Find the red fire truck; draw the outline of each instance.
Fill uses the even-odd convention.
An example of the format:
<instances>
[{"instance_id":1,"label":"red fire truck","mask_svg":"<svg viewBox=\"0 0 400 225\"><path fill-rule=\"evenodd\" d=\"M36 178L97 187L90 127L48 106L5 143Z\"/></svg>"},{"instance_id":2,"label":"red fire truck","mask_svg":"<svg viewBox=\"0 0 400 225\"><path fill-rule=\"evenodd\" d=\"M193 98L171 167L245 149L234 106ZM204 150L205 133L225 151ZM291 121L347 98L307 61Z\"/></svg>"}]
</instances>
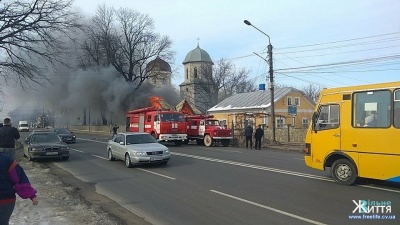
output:
<instances>
[{"instance_id":1,"label":"red fire truck","mask_svg":"<svg viewBox=\"0 0 400 225\"><path fill-rule=\"evenodd\" d=\"M187 115L185 116L187 123L187 134L188 136L186 142L187 144L189 140L196 140L197 144L203 144L208 147L209 147L216 143L220 142L224 146L228 146L232 138L231 130L223 126L220 126L219 121L215 119L211 119L214 117L211 115Z\"/></svg>"},{"instance_id":2,"label":"red fire truck","mask_svg":"<svg viewBox=\"0 0 400 225\"><path fill-rule=\"evenodd\" d=\"M150 134L154 137L159 141L170 141L175 143L175 145L180 146L187 137L186 130L186 123L185 118L183 113L174 111L166 110L159 110L155 107L150 107L128 111L127 116L127 131L132 132L146 132Z\"/></svg>"}]
</instances>

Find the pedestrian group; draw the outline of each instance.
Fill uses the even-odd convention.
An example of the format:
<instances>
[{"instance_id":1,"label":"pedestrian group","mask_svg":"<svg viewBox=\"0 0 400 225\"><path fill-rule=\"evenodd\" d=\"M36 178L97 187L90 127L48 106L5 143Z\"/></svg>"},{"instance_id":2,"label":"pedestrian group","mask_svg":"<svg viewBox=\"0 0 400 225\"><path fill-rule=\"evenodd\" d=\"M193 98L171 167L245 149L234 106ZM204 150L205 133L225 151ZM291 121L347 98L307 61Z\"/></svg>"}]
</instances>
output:
<instances>
[{"instance_id":1,"label":"pedestrian group","mask_svg":"<svg viewBox=\"0 0 400 225\"><path fill-rule=\"evenodd\" d=\"M264 131L261 126L262 125L258 125L258 127L255 132L254 134L255 144L254 146L255 150L261 150L261 139L262 139L264 135ZM245 130L244 133L246 146L247 150L249 147L249 145L251 150L253 147L253 130L252 126L248 125ZM250 145L249 144L250 142Z\"/></svg>"}]
</instances>

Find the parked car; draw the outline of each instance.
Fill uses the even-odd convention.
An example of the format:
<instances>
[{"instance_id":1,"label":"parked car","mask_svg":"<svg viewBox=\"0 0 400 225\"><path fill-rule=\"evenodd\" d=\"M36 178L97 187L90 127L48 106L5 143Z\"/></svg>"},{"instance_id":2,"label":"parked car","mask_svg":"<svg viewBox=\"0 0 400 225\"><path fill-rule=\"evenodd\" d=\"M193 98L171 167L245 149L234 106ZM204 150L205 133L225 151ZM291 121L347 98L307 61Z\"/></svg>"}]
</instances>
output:
<instances>
[{"instance_id":1,"label":"parked car","mask_svg":"<svg viewBox=\"0 0 400 225\"><path fill-rule=\"evenodd\" d=\"M31 132L25 140L24 152L24 156L25 156L31 161L35 159L52 158L60 158L64 160L68 160L70 155L69 148L61 139L55 132L49 131L42 131L40 132Z\"/></svg>"},{"instance_id":2,"label":"parked car","mask_svg":"<svg viewBox=\"0 0 400 225\"><path fill-rule=\"evenodd\" d=\"M169 149L165 146L157 142L157 140L151 135L147 133L141 132L129 132L125 133L119 133L112 138L113 139L108 141L107 149L108 155L108 160L112 161L116 159L120 159L125 161L125 165L129 168L134 165L145 164L160 164L164 165L167 164L170 158L170 153Z\"/></svg>"},{"instance_id":3,"label":"parked car","mask_svg":"<svg viewBox=\"0 0 400 225\"><path fill-rule=\"evenodd\" d=\"M76 143L76 135L71 131L67 128L55 128L54 131L65 143Z\"/></svg>"}]
</instances>

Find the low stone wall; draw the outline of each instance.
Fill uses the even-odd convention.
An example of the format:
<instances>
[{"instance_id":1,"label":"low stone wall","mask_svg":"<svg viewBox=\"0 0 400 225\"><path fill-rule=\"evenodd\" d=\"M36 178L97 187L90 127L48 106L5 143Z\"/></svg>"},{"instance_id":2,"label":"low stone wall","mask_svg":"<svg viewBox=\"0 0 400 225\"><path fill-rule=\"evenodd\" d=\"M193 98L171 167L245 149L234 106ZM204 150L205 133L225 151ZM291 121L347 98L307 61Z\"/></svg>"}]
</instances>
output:
<instances>
[{"instance_id":1,"label":"low stone wall","mask_svg":"<svg viewBox=\"0 0 400 225\"><path fill-rule=\"evenodd\" d=\"M112 133L112 127L109 125L69 125L68 128L73 131L73 130L90 132L97 133ZM118 131L120 132L124 132L125 130L125 125L123 126L120 125ZM122 130L121 128L122 126Z\"/></svg>"}]
</instances>

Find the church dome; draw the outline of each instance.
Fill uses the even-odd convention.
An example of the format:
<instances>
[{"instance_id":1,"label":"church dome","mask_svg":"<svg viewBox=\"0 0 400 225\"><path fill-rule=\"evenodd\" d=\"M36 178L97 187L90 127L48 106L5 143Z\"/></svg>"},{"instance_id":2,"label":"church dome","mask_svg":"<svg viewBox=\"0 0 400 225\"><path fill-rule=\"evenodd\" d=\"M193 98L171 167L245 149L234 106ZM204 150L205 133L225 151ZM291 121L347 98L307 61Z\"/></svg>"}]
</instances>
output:
<instances>
[{"instance_id":1,"label":"church dome","mask_svg":"<svg viewBox=\"0 0 400 225\"><path fill-rule=\"evenodd\" d=\"M161 58L157 56L157 58L149 62L146 67L147 71L167 72L172 72L171 70L171 66L165 61L161 59Z\"/></svg>"},{"instance_id":2,"label":"church dome","mask_svg":"<svg viewBox=\"0 0 400 225\"><path fill-rule=\"evenodd\" d=\"M207 52L199 47L199 45L197 45L197 47L191 51L186 55L185 59L182 64L184 64L192 62L208 62L212 64L213 64L211 58Z\"/></svg>"}]
</instances>

